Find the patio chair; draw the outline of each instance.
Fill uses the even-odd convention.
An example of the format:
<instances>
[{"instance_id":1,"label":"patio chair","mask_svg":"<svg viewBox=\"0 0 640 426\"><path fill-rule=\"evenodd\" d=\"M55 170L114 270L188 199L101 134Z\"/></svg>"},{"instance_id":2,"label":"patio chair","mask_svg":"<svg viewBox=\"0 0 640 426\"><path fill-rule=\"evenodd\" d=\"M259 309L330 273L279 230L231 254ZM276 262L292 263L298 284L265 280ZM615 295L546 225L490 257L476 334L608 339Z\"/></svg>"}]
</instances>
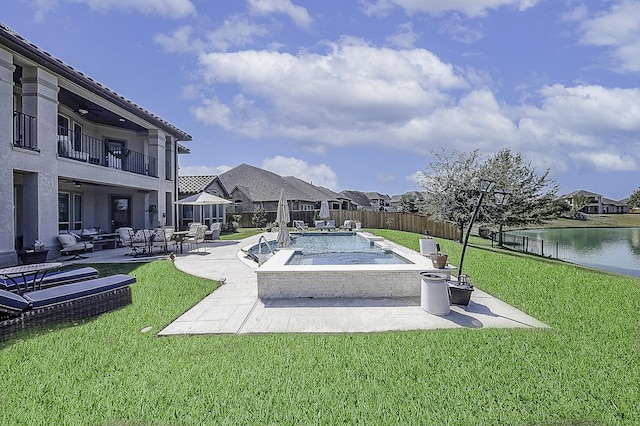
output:
<instances>
[{"instance_id":1,"label":"patio chair","mask_svg":"<svg viewBox=\"0 0 640 426\"><path fill-rule=\"evenodd\" d=\"M202 225L200 222L191 222L187 225L189 226L187 235L190 236L194 236L198 227Z\"/></svg>"},{"instance_id":2,"label":"patio chair","mask_svg":"<svg viewBox=\"0 0 640 426\"><path fill-rule=\"evenodd\" d=\"M47 327L54 323L70 322L97 315L123 307L132 302L130 284L136 283L136 278L131 276L120 274L106 277L87 280L24 293L20 295L0 289L0 342L22 330L35 327Z\"/></svg>"},{"instance_id":3,"label":"patio chair","mask_svg":"<svg viewBox=\"0 0 640 426\"><path fill-rule=\"evenodd\" d=\"M300 220L294 220L293 222L294 228L302 232L304 232L308 230L308 226L306 225L304 221Z\"/></svg>"},{"instance_id":4,"label":"patio chair","mask_svg":"<svg viewBox=\"0 0 640 426\"><path fill-rule=\"evenodd\" d=\"M316 230L320 230L324 228L325 226L325 221L323 220L315 220L314 223L314 227Z\"/></svg>"},{"instance_id":5,"label":"patio chair","mask_svg":"<svg viewBox=\"0 0 640 426\"><path fill-rule=\"evenodd\" d=\"M135 251L132 246L131 239L131 233L134 229L130 227L121 227L116 230L119 236L119 244L123 247L130 247L132 250L124 255L135 255Z\"/></svg>"},{"instance_id":6,"label":"patio chair","mask_svg":"<svg viewBox=\"0 0 640 426\"><path fill-rule=\"evenodd\" d=\"M145 255L149 255L151 252L151 235L149 230L145 229L136 230L136 232L132 229L129 231L131 243L131 248L132 248L134 257Z\"/></svg>"},{"instance_id":7,"label":"patio chair","mask_svg":"<svg viewBox=\"0 0 640 426\"><path fill-rule=\"evenodd\" d=\"M86 257L80 255L80 253L88 251L88 250L93 251L93 244L88 241L79 241L74 234L66 233L68 234L59 234L58 239L62 247L60 251L62 255L72 255L72 257L66 260L85 259Z\"/></svg>"},{"instance_id":8,"label":"patio chair","mask_svg":"<svg viewBox=\"0 0 640 426\"><path fill-rule=\"evenodd\" d=\"M217 222L215 222L211 224L209 229L205 232L205 239L212 240L220 240L221 223Z\"/></svg>"},{"instance_id":9,"label":"patio chair","mask_svg":"<svg viewBox=\"0 0 640 426\"><path fill-rule=\"evenodd\" d=\"M189 244L189 251L192 245L195 245L199 252L199 247L204 243L205 233L208 228L206 225L200 225L196 228L194 236L188 236L183 240L183 244Z\"/></svg>"},{"instance_id":10,"label":"patio chair","mask_svg":"<svg viewBox=\"0 0 640 426\"><path fill-rule=\"evenodd\" d=\"M156 247L160 248L162 252L167 253L169 252L169 248L175 249L177 242L173 237L174 229L170 227L167 227L154 230L151 236L152 243L151 244L151 250Z\"/></svg>"}]
</instances>

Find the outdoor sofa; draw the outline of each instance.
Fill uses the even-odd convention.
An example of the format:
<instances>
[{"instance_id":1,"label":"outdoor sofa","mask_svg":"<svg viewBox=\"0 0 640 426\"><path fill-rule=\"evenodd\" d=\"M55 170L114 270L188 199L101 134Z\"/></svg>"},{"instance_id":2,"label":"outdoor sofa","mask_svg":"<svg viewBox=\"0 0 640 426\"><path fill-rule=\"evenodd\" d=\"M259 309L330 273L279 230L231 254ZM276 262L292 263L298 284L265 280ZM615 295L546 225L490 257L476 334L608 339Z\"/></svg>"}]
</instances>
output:
<instances>
[{"instance_id":1,"label":"outdoor sofa","mask_svg":"<svg viewBox=\"0 0 640 426\"><path fill-rule=\"evenodd\" d=\"M35 274L26 275L25 279L19 278L12 280L5 278L0 278L0 289L15 292L20 292L23 290L19 286L32 284L35 279L39 289L42 289L65 284L97 278L99 274L98 270L92 267L83 267L81 268L47 273L42 280L34 275Z\"/></svg>"},{"instance_id":2,"label":"outdoor sofa","mask_svg":"<svg viewBox=\"0 0 640 426\"><path fill-rule=\"evenodd\" d=\"M136 282L136 278L128 275L119 274L110 276L71 283L34 291L26 292L21 295L0 289L0 341L5 340L9 337L23 330L59 323L63 323L90 317L123 307L131 303L132 299L130 285Z\"/></svg>"}]
</instances>

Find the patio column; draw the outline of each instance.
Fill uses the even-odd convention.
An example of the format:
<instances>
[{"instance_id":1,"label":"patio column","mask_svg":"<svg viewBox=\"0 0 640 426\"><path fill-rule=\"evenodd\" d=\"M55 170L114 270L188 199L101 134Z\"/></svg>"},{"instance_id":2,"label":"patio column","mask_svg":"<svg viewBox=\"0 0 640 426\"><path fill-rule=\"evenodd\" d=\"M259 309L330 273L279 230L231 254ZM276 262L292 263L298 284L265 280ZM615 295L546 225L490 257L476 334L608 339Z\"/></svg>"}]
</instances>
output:
<instances>
[{"instance_id":1,"label":"patio column","mask_svg":"<svg viewBox=\"0 0 640 426\"><path fill-rule=\"evenodd\" d=\"M11 158L11 154L13 142L13 76L14 68L13 55L0 47L0 158L6 159ZM5 203L5 208L0 209L0 266L7 266L15 263L17 259L14 249L15 234L14 225L14 207L13 164L9 163L0 168L0 178L3 183L0 187L0 197Z\"/></svg>"}]
</instances>

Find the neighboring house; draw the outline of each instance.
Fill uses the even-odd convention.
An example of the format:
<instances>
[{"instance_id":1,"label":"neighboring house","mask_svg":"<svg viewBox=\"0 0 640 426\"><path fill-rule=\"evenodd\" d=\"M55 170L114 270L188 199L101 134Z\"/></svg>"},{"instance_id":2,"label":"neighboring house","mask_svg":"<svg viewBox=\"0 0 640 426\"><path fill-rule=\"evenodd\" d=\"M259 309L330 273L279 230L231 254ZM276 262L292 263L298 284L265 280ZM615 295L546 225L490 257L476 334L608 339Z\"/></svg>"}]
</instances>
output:
<instances>
[{"instance_id":1,"label":"neighboring house","mask_svg":"<svg viewBox=\"0 0 640 426\"><path fill-rule=\"evenodd\" d=\"M574 203L574 199L579 196L582 197L587 197L588 201L587 205L579 210L584 213L591 214L618 213L629 213L629 209L627 204L626 199L616 201L606 198L599 194L584 190L578 190L558 197L563 199L573 208L575 208Z\"/></svg>"},{"instance_id":2,"label":"neighboring house","mask_svg":"<svg viewBox=\"0 0 640 426\"><path fill-rule=\"evenodd\" d=\"M178 198L181 199L203 192L207 192L222 198L230 199L230 195L221 182L218 176L214 175L206 175L204 176L179 176L179 193ZM195 206L183 205L179 208L178 218L179 217L178 223L180 227L185 227L191 222L199 222L208 225L215 222L219 222L226 223L226 205L208 205L201 208Z\"/></svg>"},{"instance_id":3,"label":"neighboring house","mask_svg":"<svg viewBox=\"0 0 640 426\"><path fill-rule=\"evenodd\" d=\"M376 210L385 211L392 211L391 204L391 199L388 195L375 192L365 192L365 195L369 198L371 206Z\"/></svg>"},{"instance_id":4,"label":"neighboring house","mask_svg":"<svg viewBox=\"0 0 640 426\"><path fill-rule=\"evenodd\" d=\"M629 213L629 208L626 201L629 198L618 201L613 200L603 197L602 200L603 209L603 213Z\"/></svg>"},{"instance_id":5,"label":"neighboring house","mask_svg":"<svg viewBox=\"0 0 640 426\"><path fill-rule=\"evenodd\" d=\"M371 201L364 192L353 190L344 190L340 192L341 196L349 200L356 210L375 210L375 208L371 205Z\"/></svg>"},{"instance_id":6,"label":"neighboring house","mask_svg":"<svg viewBox=\"0 0 640 426\"><path fill-rule=\"evenodd\" d=\"M300 179L290 176L285 177L244 163L218 176L220 181L230 194L233 205L230 207L234 213L241 213L252 212L261 208L268 212L276 212L281 189L284 189L291 211L310 211L319 210L322 200L328 200L331 209L341 209L346 200L338 194L326 188L315 186Z\"/></svg>"},{"instance_id":7,"label":"neighboring house","mask_svg":"<svg viewBox=\"0 0 640 426\"><path fill-rule=\"evenodd\" d=\"M402 197L413 197L416 202L420 202L424 201L424 194L419 191L410 191L403 194L392 195L390 202L391 206L394 211L398 211L398 208L402 200Z\"/></svg>"},{"instance_id":8,"label":"neighboring house","mask_svg":"<svg viewBox=\"0 0 640 426\"><path fill-rule=\"evenodd\" d=\"M0 265L17 264L16 250L41 240L49 251L49 257L57 257L59 247L57 236L59 231L98 227L110 232L121 226L142 228L175 223L178 153L189 151L177 141L191 141L190 135L104 86L29 42L0 22L0 152L2 160L2 199L11 204L0 210ZM132 76L137 75L124 67L123 71Z\"/></svg>"}]
</instances>

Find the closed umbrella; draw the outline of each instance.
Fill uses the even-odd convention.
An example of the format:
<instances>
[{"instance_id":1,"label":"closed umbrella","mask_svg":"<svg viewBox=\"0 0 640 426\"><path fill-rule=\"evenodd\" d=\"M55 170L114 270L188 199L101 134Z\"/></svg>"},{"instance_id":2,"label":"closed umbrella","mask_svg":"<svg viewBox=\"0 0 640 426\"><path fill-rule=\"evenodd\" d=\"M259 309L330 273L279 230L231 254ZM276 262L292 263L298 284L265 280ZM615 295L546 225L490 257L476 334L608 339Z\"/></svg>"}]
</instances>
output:
<instances>
[{"instance_id":1,"label":"closed umbrella","mask_svg":"<svg viewBox=\"0 0 640 426\"><path fill-rule=\"evenodd\" d=\"M290 221L290 214L288 205L283 188L281 191L277 209L276 221L278 225L279 230L277 236L278 247L287 247L290 243L290 238L288 229L287 225Z\"/></svg>"},{"instance_id":2,"label":"closed umbrella","mask_svg":"<svg viewBox=\"0 0 640 426\"><path fill-rule=\"evenodd\" d=\"M320 211L319 216L322 219L328 219L330 216L329 209L329 205L327 200L323 200L321 203Z\"/></svg>"}]
</instances>

